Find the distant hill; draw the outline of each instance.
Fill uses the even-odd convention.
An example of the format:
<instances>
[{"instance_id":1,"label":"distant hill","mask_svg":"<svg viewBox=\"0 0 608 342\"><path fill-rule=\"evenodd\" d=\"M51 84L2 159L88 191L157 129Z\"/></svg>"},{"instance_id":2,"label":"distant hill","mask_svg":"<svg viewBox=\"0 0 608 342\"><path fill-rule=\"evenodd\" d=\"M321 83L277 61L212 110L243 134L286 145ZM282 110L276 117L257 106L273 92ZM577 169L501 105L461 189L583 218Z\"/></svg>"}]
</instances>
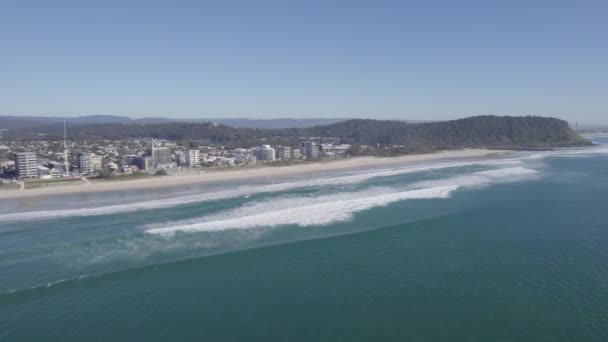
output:
<instances>
[{"instance_id":1,"label":"distant hill","mask_svg":"<svg viewBox=\"0 0 608 342\"><path fill-rule=\"evenodd\" d=\"M303 137L338 137L344 142L358 145L385 146L400 146L403 152L418 152L456 148L543 148L586 145L591 144L571 129L567 122L558 119L542 117L477 116L468 118L450 121L419 123L410 123L399 121L389 121L353 119L330 124L304 128L241 128L208 122L200 123L185 122L145 123L140 122L87 124L74 125L69 128L70 139L79 140L139 138L151 138L175 140L198 140L227 145L247 147L262 143L284 143L295 144ZM40 139L40 134L46 134L48 139L62 139L62 124L53 124L45 126L41 126L10 130L5 135L5 139Z\"/></svg>"},{"instance_id":2,"label":"distant hill","mask_svg":"<svg viewBox=\"0 0 608 342\"><path fill-rule=\"evenodd\" d=\"M559 119L543 117L529 116L524 117L494 116L489 115L472 117L457 120L414 124L397 121L357 120L351 120L330 125L311 128L305 130L308 136L336 136L350 139L361 144L402 145L406 147L425 146L433 146L439 149L457 147L503 147L507 148L520 147L551 147L585 145L590 143L571 129L567 122Z\"/></svg>"},{"instance_id":3,"label":"distant hill","mask_svg":"<svg viewBox=\"0 0 608 342\"><path fill-rule=\"evenodd\" d=\"M157 123L172 123L183 122L200 123L209 122L232 126L238 128L281 128L303 128L321 125L327 125L347 120L349 119L343 118L321 119L317 118L309 119L293 119L289 118L279 119L252 119L240 118L218 119L179 119L157 118L142 118L133 120L136 122L152 124Z\"/></svg>"},{"instance_id":4,"label":"distant hill","mask_svg":"<svg viewBox=\"0 0 608 342\"><path fill-rule=\"evenodd\" d=\"M134 119L125 116L105 115L87 115L89 116L71 117L66 119L69 125L106 124L118 124L135 123L150 124L173 123L201 123L210 122L228 125L239 128L301 128L310 127L318 125L326 125L347 120L346 118L339 118L323 119L319 118L305 119L293 119L289 118L277 119L250 119L240 118L218 119L198 119L194 118L188 119L178 119L159 117L149 117ZM64 118L58 117L26 116L0 116L0 129L21 129L45 126L59 123L63 123Z\"/></svg>"},{"instance_id":5,"label":"distant hill","mask_svg":"<svg viewBox=\"0 0 608 342\"><path fill-rule=\"evenodd\" d=\"M91 124L114 123L129 123L133 121L131 118L125 116L103 115L91 115L87 116L83 116L75 118L69 118L65 120L73 124Z\"/></svg>"}]
</instances>

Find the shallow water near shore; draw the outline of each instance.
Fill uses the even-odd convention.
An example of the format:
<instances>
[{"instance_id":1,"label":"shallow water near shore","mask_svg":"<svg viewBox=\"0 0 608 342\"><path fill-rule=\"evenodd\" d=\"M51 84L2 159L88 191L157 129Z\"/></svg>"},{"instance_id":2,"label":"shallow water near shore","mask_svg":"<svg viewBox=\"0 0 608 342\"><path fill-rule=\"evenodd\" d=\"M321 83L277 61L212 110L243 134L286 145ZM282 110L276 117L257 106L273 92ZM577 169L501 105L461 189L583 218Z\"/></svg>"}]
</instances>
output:
<instances>
[{"instance_id":1,"label":"shallow water near shore","mask_svg":"<svg viewBox=\"0 0 608 342\"><path fill-rule=\"evenodd\" d=\"M452 160L361 170L341 171L252 182L178 187L172 190L141 190L108 194L82 194L0 201L0 340L177 340L192 339L218 341L283 340L420 340L424 341L499 340L606 340L608 334L608 238L608 138L596 138L601 146L567 151L515 153L489 159Z\"/></svg>"}]
</instances>

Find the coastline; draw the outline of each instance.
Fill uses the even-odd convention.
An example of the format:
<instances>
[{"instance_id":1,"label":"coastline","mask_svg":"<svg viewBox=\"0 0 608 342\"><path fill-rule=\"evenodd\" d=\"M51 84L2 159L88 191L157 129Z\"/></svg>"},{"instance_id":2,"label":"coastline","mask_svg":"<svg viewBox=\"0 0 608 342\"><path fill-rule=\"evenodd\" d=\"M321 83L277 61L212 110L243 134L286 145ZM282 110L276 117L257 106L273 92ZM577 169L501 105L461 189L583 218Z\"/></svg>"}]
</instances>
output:
<instances>
[{"instance_id":1,"label":"coastline","mask_svg":"<svg viewBox=\"0 0 608 342\"><path fill-rule=\"evenodd\" d=\"M293 176L326 171L335 171L369 167L378 167L421 162L486 157L503 153L509 151L484 149L467 149L452 151L443 151L435 153L408 155L393 157L356 157L328 162L319 162L300 165L276 166L266 166L242 169L237 167L223 170L208 170L202 171L198 174L188 175L178 175L128 180L115 180L93 181L77 185L66 185L31 189L0 191L0 199L6 199L80 193L89 192L104 192L145 189L162 188L195 184L206 184L249 179L260 179L284 176Z\"/></svg>"}]
</instances>

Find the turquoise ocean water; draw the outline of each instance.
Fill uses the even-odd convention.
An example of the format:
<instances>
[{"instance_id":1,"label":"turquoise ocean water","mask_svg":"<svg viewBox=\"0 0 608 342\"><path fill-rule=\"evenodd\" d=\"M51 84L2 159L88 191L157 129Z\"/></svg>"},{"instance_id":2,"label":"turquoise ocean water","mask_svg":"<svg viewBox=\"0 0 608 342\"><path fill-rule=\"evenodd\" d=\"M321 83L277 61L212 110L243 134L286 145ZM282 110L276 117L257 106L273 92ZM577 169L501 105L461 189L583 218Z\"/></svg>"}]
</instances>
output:
<instances>
[{"instance_id":1,"label":"turquoise ocean water","mask_svg":"<svg viewBox=\"0 0 608 342\"><path fill-rule=\"evenodd\" d=\"M86 194L0 201L0 341L298 341L302 340L345 341L608 341L608 138L596 138L597 147L550 152L519 152L482 159L428 163L216 185L106 194Z\"/></svg>"}]
</instances>

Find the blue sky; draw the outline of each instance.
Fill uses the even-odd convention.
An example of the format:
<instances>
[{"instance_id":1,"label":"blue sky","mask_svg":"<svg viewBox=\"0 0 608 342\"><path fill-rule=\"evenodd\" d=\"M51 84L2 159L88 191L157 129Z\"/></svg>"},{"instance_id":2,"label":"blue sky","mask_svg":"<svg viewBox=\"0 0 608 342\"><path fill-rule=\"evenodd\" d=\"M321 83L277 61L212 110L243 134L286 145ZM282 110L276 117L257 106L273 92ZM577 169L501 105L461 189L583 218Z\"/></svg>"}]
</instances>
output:
<instances>
[{"instance_id":1,"label":"blue sky","mask_svg":"<svg viewBox=\"0 0 608 342\"><path fill-rule=\"evenodd\" d=\"M523 115L550 115L583 122L608 123L608 1L334 1L151 1L56 1L0 0L0 115L61 115L112 114L133 116L200 117L361 117L407 119L448 119L480 114Z\"/></svg>"}]
</instances>

